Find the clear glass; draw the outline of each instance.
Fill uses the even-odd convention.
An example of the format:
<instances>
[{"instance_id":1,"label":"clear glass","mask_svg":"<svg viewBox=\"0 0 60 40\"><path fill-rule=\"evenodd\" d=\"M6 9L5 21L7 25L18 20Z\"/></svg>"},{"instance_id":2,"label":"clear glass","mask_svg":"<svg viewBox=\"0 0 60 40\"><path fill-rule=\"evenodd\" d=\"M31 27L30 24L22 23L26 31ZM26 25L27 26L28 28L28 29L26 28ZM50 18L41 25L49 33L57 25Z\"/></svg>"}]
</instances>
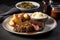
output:
<instances>
[{"instance_id":1,"label":"clear glass","mask_svg":"<svg viewBox=\"0 0 60 40\"><path fill-rule=\"evenodd\" d=\"M60 5L51 5L52 9L51 13L51 17L56 18L54 19L60 18Z\"/></svg>"}]
</instances>

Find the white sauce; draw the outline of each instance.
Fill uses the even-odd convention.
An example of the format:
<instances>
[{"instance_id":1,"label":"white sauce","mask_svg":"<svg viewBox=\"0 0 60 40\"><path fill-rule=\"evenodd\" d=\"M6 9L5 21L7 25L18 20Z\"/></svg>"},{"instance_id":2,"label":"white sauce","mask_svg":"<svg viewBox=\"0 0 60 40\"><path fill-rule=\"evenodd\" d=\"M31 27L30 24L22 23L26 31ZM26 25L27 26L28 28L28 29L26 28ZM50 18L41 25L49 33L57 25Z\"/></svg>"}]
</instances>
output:
<instances>
[{"instance_id":1,"label":"white sauce","mask_svg":"<svg viewBox=\"0 0 60 40\"><path fill-rule=\"evenodd\" d=\"M34 12L31 16L31 18L38 19L42 19L47 18L47 15L41 12Z\"/></svg>"}]
</instances>

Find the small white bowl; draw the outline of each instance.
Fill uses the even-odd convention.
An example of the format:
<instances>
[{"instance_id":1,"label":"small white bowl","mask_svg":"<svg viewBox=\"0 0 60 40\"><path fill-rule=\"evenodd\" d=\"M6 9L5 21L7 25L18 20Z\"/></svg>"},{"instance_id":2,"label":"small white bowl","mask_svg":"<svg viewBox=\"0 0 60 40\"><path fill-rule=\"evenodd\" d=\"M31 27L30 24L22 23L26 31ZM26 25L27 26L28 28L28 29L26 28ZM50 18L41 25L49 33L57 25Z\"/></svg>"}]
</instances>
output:
<instances>
[{"instance_id":1,"label":"small white bowl","mask_svg":"<svg viewBox=\"0 0 60 40\"><path fill-rule=\"evenodd\" d=\"M35 20L46 21L48 19L48 15L41 12L36 12L32 14L37 14L35 16L31 15L31 19ZM46 17L41 17L40 15L42 14Z\"/></svg>"},{"instance_id":2,"label":"small white bowl","mask_svg":"<svg viewBox=\"0 0 60 40\"><path fill-rule=\"evenodd\" d=\"M21 1L23 2L19 2L15 5L17 9L19 9L25 11L36 9L38 9L40 6L40 4L36 2L30 1ZM22 8L18 7L19 4L23 3L24 2L28 3L29 2L33 4L35 6L36 6L38 7L30 9Z\"/></svg>"}]
</instances>

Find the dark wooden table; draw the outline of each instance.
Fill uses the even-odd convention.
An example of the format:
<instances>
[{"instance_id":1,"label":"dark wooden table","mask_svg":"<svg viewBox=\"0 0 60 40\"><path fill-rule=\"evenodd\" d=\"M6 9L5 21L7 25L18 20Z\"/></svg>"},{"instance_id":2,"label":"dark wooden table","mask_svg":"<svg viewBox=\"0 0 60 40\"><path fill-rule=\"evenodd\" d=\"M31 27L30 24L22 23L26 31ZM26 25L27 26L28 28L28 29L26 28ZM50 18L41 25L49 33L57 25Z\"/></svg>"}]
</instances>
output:
<instances>
[{"instance_id":1,"label":"dark wooden table","mask_svg":"<svg viewBox=\"0 0 60 40\"><path fill-rule=\"evenodd\" d=\"M1 23L0 24L0 40L60 40L60 19L58 19L57 22L57 27L53 30L47 33L43 34L36 35L32 36L28 36L20 35L13 34L9 32L8 32L5 30L3 28L1 24ZM9 12L8 11L12 10L10 9L15 10L14 13L16 10L14 6L14 4L10 5L6 4L1 3L3 4L0 4L0 14L3 14L7 12L8 14ZM1 22L2 21L7 17L9 16L7 15L5 16L3 16L0 20L0 22ZM40 10L40 9L39 8L39 10Z\"/></svg>"}]
</instances>

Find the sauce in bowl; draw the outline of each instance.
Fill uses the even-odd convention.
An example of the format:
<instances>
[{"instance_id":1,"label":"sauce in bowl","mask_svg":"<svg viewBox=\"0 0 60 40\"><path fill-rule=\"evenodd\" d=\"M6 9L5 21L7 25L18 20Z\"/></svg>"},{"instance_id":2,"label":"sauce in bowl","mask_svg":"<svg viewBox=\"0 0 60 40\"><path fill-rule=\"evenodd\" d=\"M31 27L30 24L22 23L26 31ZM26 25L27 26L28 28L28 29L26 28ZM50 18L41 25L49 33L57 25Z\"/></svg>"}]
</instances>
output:
<instances>
[{"instance_id":1,"label":"sauce in bowl","mask_svg":"<svg viewBox=\"0 0 60 40\"><path fill-rule=\"evenodd\" d=\"M48 16L45 14L41 12L34 12L31 16L32 19L46 19Z\"/></svg>"}]
</instances>

